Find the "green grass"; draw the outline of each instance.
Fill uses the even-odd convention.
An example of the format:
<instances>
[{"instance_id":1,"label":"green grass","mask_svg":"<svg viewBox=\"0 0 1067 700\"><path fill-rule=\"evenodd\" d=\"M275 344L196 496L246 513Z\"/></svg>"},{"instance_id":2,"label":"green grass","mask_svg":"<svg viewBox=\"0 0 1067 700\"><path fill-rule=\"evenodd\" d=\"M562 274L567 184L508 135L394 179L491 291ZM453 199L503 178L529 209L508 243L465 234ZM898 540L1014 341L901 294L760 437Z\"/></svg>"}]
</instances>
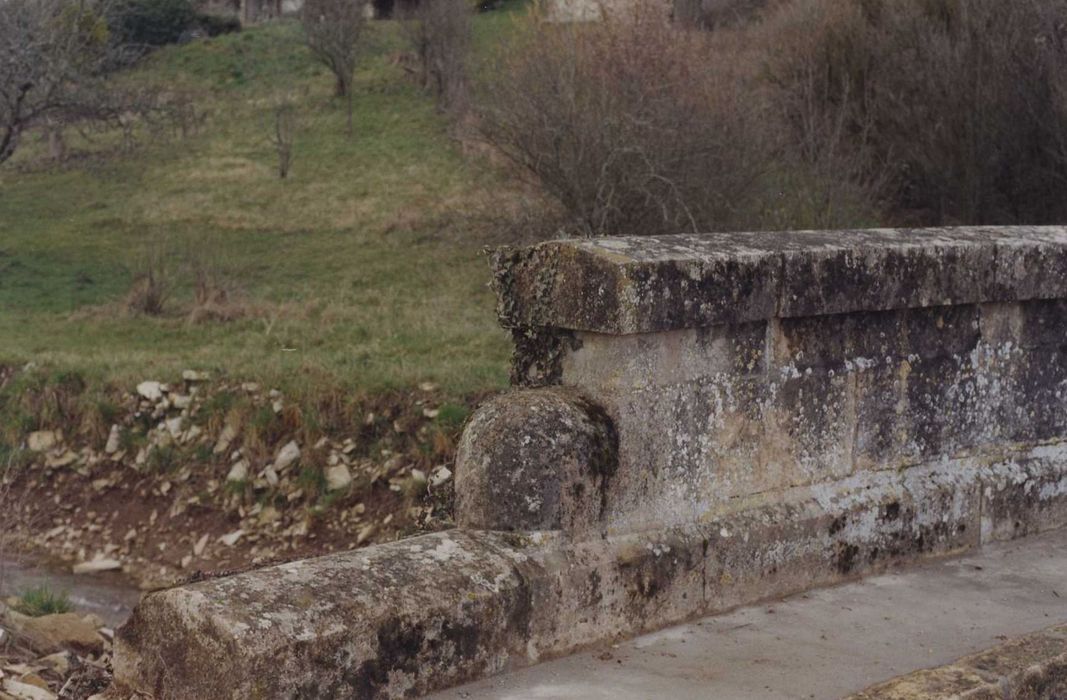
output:
<instances>
[{"instance_id":1,"label":"green grass","mask_svg":"<svg viewBox=\"0 0 1067 700\"><path fill-rule=\"evenodd\" d=\"M297 24L279 23L159 51L125 79L190 92L208 118L202 130L188 138L146 139L131 153L117 151L114 138L97 137L90 145L70 133L74 148L97 153L60 167L42 165L43 146L36 135L0 173L0 364L35 362L53 372L76 371L90 383L130 385L147 378L173 380L182 369L195 368L290 389L312 389L325 383L373 391L433 381L456 394L505 385L508 342L495 320L481 240L469 232L463 213L484 199L495 176L485 164L462 156L432 100L409 81L391 58L404 46L397 26L374 22L357 79L354 138L345 136L343 106L331 96L332 80L300 44ZM191 262L196 260L236 287L238 320L189 323ZM130 316L122 302L151 252L162 253L175 286L168 312L161 317ZM271 104L284 92L301 94L301 129L290 178L279 180L267 134ZM507 10L477 17L476 45L484 52L498 39L521 3L511 3Z\"/></svg>"},{"instance_id":2,"label":"green grass","mask_svg":"<svg viewBox=\"0 0 1067 700\"><path fill-rule=\"evenodd\" d=\"M73 607L66 593L56 593L44 585L23 591L19 594L15 608L20 613L33 617L71 612Z\"/></svg>"}]
</instances>

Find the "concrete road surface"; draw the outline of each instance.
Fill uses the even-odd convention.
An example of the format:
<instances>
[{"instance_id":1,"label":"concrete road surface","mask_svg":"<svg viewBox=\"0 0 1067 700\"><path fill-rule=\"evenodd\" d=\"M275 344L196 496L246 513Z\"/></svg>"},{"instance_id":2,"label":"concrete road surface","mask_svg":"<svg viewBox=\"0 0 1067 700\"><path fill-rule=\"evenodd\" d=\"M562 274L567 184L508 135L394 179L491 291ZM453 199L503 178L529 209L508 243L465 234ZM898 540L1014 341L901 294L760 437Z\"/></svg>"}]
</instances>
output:
<instances>
[{"instance_id":1,"label":"concrete road surface","mask_svg":"<svg viewBox=\"0 0 1067 700\"><path fill-rule=\"evenodd\" d=\"M959 657L997 645L1006 639L1067 621L1067 529L1009 543L994 545L964 557L931 562L831 588L815 590L777 602L740 609L488 679L433 695L436 700L534 700L538 699L671 700L706 700L808 698L840 698L876 683L919 669L947 664Z\"/></svg>"}]
</instances>

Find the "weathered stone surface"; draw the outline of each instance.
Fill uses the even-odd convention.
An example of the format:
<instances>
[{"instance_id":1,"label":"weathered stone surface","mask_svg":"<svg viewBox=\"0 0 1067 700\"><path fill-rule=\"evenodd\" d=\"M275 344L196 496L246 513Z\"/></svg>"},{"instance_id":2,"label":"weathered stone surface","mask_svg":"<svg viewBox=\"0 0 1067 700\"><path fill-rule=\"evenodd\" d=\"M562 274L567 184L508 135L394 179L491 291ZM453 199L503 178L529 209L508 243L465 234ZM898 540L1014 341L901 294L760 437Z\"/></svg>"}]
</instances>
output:
<instances>
[{"instance_id":1,"label":"weathered stone surface","mask_svg":"<svg viewBox=\"0 0 1067 700\"><path fill-rule=\"evenodd\" d=\"M1067 291L1067 228L972 227L951 229L731 233L658 237L555 241L520 250L502 249L492 256L502 322L508 327L538 327L620 334L655 332L769 319L1002 301L1059 298Z\"/></svg>"},{"instance_id":2,"label":"weathered stone surface","mask_svg":"<svg viewBox=\"0 0 1067 700\"><path fill-rule=\"evenodd\" d=\"M74 613L61 613L35 617L31 617L25 620L20 632L40 654L50 654L62 649L72 649L76 651L99 653L103 648L103 640L97 632L97 625Z\"/></svg>"},{"instance_id":3,"label":"weathered stone surface","mask_svg":"<svg viewBox=\"0 0 1067 700\"><path fill-rule=\"evenodd\" d=\"M1057 700L1067 696L1067 626L1058 626L1012 640L987 651L969 656L947 666L919 671L878 685L853 696L849 700Z\"/></svg>"},{"instance_id":4,"label":"weathered stone surface","mask_svg":"<svg viewBox=\"0 0 1067 700\"><path fill-rule=\"evenodd\" d=\"M955 306L854 313L632 335L577 333L575 348L561 354L558 382L581 391L607 410L619 434L618 468L607 492L604 522L609 531L670 527L729 510L735 500L791 487L832 482L863 471L910 468L944 459L985 454L994 462L1005 447L1061 442L1067 435L1067 346L1056 339L1067 332L1067 307L1054 300L1017 303Z\"/></svg>"},{"instance_id":5,"label":"weathered stone surface","mask_svg":"<svg viewBox=\"0 0 1067 700\"><path fill-rule=\"evenodd\" d=\"M616 466L618 445L613 425L601 409L572 390L558 388L509 393L488 402L474 414L458 447L456 464L457 494L457 525L490 530L582 530L596 525L601 517L606 490Z\"/></svg>"},{"instance_id":6,"label":"weathered stone surface","mask_svg":"<svg viewBox=\"0 0 1067 700\"><path fill-rule=\"evenodd\" d=\"M525 633L532 614L525 582L517 573L514 560L523 555L506 548L500 537L454 531L338 555L292 563L147 595L116 638L115 673L120 685L170 698L403 697L499 670L508 658L525 654Z\"/></svg>"},{"instance_id":7,"label":"weathered stone surface","mask_svg":"<svg viewBox=\"0 0 1067 700\"><path fill-rule=\"evenodd\" d=\"M1007 540L1067 525L1067 442L1037 446L1027 454L1010 456L987 468L987 477L983 480L982 541Z\"/></svg>"}]
</instances>

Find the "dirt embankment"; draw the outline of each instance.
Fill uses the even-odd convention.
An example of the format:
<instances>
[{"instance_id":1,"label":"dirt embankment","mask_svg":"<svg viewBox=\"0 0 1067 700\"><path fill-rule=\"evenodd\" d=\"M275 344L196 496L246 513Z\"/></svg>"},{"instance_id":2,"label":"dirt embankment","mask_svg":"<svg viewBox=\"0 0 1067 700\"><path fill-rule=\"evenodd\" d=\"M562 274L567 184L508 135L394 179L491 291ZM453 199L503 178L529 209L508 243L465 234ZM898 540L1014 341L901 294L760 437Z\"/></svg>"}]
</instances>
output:
<instances>
[{"instance_id":1,"label":"dirt embankment","mask_svg":"<svg viewBox=\"0 0 1067 700\"><path fill-rule=\"evenodd\" d=\"M250 383L215 381L205 374L188 370L178 382L144 381L133 390L111 394L105 422L73 411L50 411L56 424L45 425L44 410L23 420L36 423L7 451L1 498L8 502L0 511L0 529L14 536L15 545L56 559L78 571L122 570L144 590L270 563L338 551L450 526L454 443L471 408L481 397L448 400L434 385L424 384L414 390L342 402L331 396L314 406L290 400L281 392ZM7 388L8 415L14 402L31 407L72 402L53 388L24 389L46 395L14 394ZM10 370L0 383L14 381Z\"/></svg>"}]
</instances>

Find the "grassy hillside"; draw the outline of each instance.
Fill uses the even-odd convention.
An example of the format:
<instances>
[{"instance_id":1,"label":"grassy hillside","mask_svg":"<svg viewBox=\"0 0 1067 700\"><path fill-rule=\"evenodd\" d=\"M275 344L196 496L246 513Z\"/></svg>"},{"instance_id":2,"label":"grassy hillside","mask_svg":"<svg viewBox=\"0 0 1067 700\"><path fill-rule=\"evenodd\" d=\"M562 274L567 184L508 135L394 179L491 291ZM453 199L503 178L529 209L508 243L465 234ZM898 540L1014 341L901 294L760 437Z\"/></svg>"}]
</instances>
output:
<instances>
[{"instance_id":1,"label":"grassy hillside","mask_svg":"<svg viewBox=\"0 0 1067 700\"><path fill-rule=\"evenodd\" d=\"M298 25L281 23L157 52L126 79L188 91L208 118L194 136L145 140L133 153L120 152L113 138L67 136L79 157L59 167L45 162L43 144L33 141L0 170L0 365L35 362L52 372L79 372L92 383L132 383L152 377L166 381L189 367L301 391L327 383L373 391L433 380L450 392L464 393L504 385L508 343L495 321L482 245L463 215L483 202L493 177L484 164L462 156L431 100L408 79L394 57L405 48L397 26L373 23L366 56L358 72L354 138L345 136L343 106L331 96L332 80L301 46ZM130 315L123 300L151 256L162 257L177 286L162 317ZM301 128L289 179L277 178L275 153L267 139L272 104L285 92L299 95ZM224 278L233 287L232 320L190 322L192 264ZM485 48L508 26L506 11L477 17L478 46Z\"/></svg>"}]
</instances>

